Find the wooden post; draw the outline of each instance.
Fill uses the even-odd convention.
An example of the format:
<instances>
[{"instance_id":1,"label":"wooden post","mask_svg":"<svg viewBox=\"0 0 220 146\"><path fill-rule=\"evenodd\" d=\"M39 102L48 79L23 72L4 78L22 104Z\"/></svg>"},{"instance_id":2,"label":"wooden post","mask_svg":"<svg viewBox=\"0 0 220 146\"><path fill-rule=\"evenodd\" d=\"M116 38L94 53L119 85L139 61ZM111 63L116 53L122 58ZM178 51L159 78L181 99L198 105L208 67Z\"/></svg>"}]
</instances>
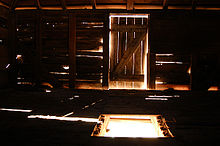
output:
<instances>
[{"instance_id":1,"label":"wooden post","mask_svg":"<svg viewBox=\"0 0 220 146\"><path fill-rule=\"evenodd\" d=\"M134 1L132 0L127 0L127 10L133 10L134 8Z\"/></svg>"},{"instance_id":2,"label":"wooden post","mask_svg":"<svg viewBox=\"0 0 220 146\"><path fill-rule=\"evenodd\" d=\"M109 65L109 48L110 50L109 45L109 15L107 15L105 20L107 21L104 22L104 26L103 41L103 80L102 85L104 89L108 89L108 81Z\"/></svg>"},{"instance_id":3,"label":"wooden post","mask_svg":"<svg viewBox=\"0 0 220 146\"><path fill-rule=\"evenodd\" d=\"M147 82L148 86L147 86L150 90L155 89L156 72L156 55L154 51L152 50L151 49L151 44L153 37L152 39L152 35L153 31L152 33L153 22L151 19L151 22L149 17L147 23L148 39L148 57L147 55L148 63L147 61L148 67L147 71L148 73L148 77L147 79L148 83Z\"/></svg>"},{"instance_id":4,"label":"wooden post","mask_svg":"<svg viewBox=\"0 0 220 146\"><path fill-rule=\"evenodd\" d=\"M37 9L41 9L41 7L40 0L37 0Z\"/></svg>"},{"instance_id":5,"label":"wooden post","mask_svg":"<svg viewBox=\"0 0 220 146\"><path fill-rule=\"evenodd\" d=\"M198 59L198 55L197 52L192 51L191 56L191 66L190 81L190 89L194 91L195 90L197 90L197 84L198 86L197 81L198 83L197 78L197 74L196 70L198 70L196 68Z\"/></svg>"},{"instance_id":6,"label":"wooden post","mask_svg":"<svg viewBox=\"0 0 220 146\"><path fill-rule=\"evenodd\" d=\"M69 13L69 87L71 88L75 88L76 72L76 17L74 13Z\"/></svg>"},{"instance_id":7,"label":"wooden post","mask_svg":"<svg viewBox=\"0 0 220 146\"><path fill-rule=\"evenodd\" d=\"M156 57L155 53L150 53L150 60L149 58L150 66L150 76L149 85L149 89L155 89L155 82L156 70L155 72L156 68Z\"/></svg>"},{"instance_id":8,"label":"wooden post","mask_svg":"<svg viewBox=\"0 0 220 146\"><path fill-rule=\"evenodd\" d=\"M42 48L41 33L42 35L41 31L42 33L41 24L41 16L40 11L37 11L36 14L36 18L35 22L36 20L35 27L35 34L36 52L34 60L34 79L36 84L39 85L41 80L40 71L41 67L41 63L40 59L41 61Z\"/></svg>"},{"instance_id":9,"label":"wooden post","mask_svg":"<svg viewBox=\"0 0 220 146\"><path fill-rule=\"evenodd\" d=\"M9 81L11 86L15 86L17 81L17 77L16 60L16 43L17 45L16 40L16 16L15 11L10 11L9 18L9 29L8 33L9 31L8 37L9 35L9 41L8 39L9 46L8 44L9 48L10 59L11 69L9 75Z\"/></svg>"},{"instance_id":10,"label":"wooden post","mask_svg":"<svg viewBox=\"0 0 220 146\"><path fill-rule=\"evenodd\" d=\"M92 0L92 5L93 9L96 9L96 0Z\"/></svg>"},{"instance_id":11,"label":"wooden post","mask_svg":"<svg viewBox=\"0 0 220 146\"><path fill-rule=\"evenodd\" d=\"M65 0L60 0L61 5L63 10L66 10L66 4Z\"/></svg>"},{"instance_id":12,"label":"wooden post","mask_svg":"<svg viewBox=\"0 0 220 146\"><path fill-rule=\"evenodd\" d=\"M12 0L10 4L10 10L14 10L16 6L18 0Z\"/></svg>"},{"instance_id":13,"label":"wooden post","mask_svg":"<svg viewBox=\"0 0 220 146\"><path fill-rule=\"evenodd\" d=\"M168 4L167 0L163 0L163 9L166 10L168 9Z\"/></svg>"}]
</instances>

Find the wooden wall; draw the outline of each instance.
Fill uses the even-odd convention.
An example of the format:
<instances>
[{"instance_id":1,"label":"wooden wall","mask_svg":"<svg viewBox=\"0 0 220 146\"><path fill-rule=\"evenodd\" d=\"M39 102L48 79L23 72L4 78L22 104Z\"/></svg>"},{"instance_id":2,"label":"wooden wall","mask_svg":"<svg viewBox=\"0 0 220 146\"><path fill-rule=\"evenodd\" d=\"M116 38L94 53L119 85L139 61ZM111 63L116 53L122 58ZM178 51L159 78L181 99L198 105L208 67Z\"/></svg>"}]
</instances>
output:
<instances>
[{"instance_id":1,"label":"wooden wall","mask_svg":"<svg viewBox=\"0 0 220 146\"><path fill-rule=\"evenodd\" d=\"M8 42L8 14L8 9L5 8L0 6L0 88L3 88L8 86L8 71L9 65L7 64L10 64L9 61Z\"/></svg>"},{"instance_id":2,"label":"wooden wall","mask_svg":"<svg viewBox=\"0 0 220 146\"><path fill-rule=\"evenodd\" d=\"M56 87L68 86L69 76L69 71L64 68L69 66L69 56L68 35L68 14L66 13L40 13L39 20L40 18L40 37L39 39L41 56L40 54L40 67L42 71L42 73L40 77L43 83L44 82L48 82L50 79L49 83ZM57 17L54 16L56 15Z\"/></svg>"},{"instance_id":3,"label":"wooden wall","mask_svg":"<svg viewBox=\"0 0 220 146\"><path fill-rule=\"evenodd\" d=\"M18 73L17 84L37 86L44 82L49 82L54 87L61 87L68 88L70 86L77 88L102 88L108 77L103 78L103 67L104 62L103 51L108 55L103 49L109 46L103 44L108 44L106 37L108 37L108 30L106 29L108 18L108 14L104 13L93 13L85 11L78 12L40 11L36 11L28 13L24 11L18 11L16 14L16 37L17 35L16 44L17 44L16 51L16 55L22 55L22 63L17 59L18 68L17 69Z\"/></svg>"},{"instance_id":4,"label":"wooden wall","mask_svg":"<svg viewBox=\"0 0 220 146\"><path fill-rule=\"evenodd\" d=\"M166 78L169 76L168 82L177 82L175 84L186 84L191 82L191 86L199 86L199 84L208 84L204 82L209 82L210 86L220 84L213 80L219 80L217 75L219 63L219 54L220 44L219 40L220 28L220 13L215 11L176 11L169 10L171 11L159 12L151 13L150 28L150 43L151 53L154 57L156 53L157 54L175 54L171 57L156 57L156 60L166 60L173 61L182 62L182 64L168 64L161 66L157 66L152 70L157 77ZM209 72L205 72L202 68L203 68L209 64ZM209 63L202 61L201 62L201 58L209 58ZM191 70L192 74L190 75L186 73L191 66ZM211 64L217 64L212 67ZM201 77L198 77L202 74L205 74ZM212 78L208 77L212 74Z\"/></svg>"},{"instance_id":5,"label":"wooden wall","mask_svg":"<svg viewBox=\"0 0 220 146\"><path fill-rule=\"evenodd\" d=\"M110 10L86 10L64 11L16 11L16 38L16 51L15 55L22 55L23 59L22 65L17 70L21 73L17 82L21 82L35 84L42 82L49 82L55 87L69 87L69 83L70 79L74 81L74 88L101 88L108 85L108 30L108 19L109 13L115 12L120 13L120 11ZM191 83L199 84L196 76L199 74L198 67L201 63L196 59L207 54L216 56L213 58L218 58L220 44L219 40L220 26L219 12L213 11L191 11L175 10L161 11L156 10L154 11L135 11L138 13L145 13L150 14L149 25L149 48L151 53L149 62L151 79L150 84L153 89L157 77L162 77L166 83L173 84L188 85ZM161 66L155 64L162 61L183 62L180 64L176 63L172 64L165 64ZM71 39L75 40L75 47L72 48L75 54L70 54L70 45ZM157 54L175 54L171 57L158 57ZM76 19L70 23L70 14ZM191 75L186 73L191 66L192 71ZM70 62L71 57L74 57L76 61ZM123 14L129 11L121 11ZM74 24L74 30L70 30ZM69 67L74 65L74 68Z\"/></svg>"},{"instance_id":6,"label":"wooden wall","mask_svg":"<svg viewBox=\"0 0 220 146\"><path fill-rule=\"evenodd\" d=\"M15 73L17 81L19 81L16 83L20 85L23 84L31 84L34 79L34 70L36 57L35 57L37 53L36 51L35 38L36 40L35 35L36 30L35 28L36 26L35 13L28 13L25 15L17 15L15 18L15 25L14 23L15 28L14 28L16 32L15 33L16 36L15 41L16 46L15 53L13 57L13 59L16 58L15 66L16 73Z\"/></svg>"},{"instance_id":7,"label":"wooden wall","mask_svg":"<svg viewBox=\"0 0 220 146\"><path fill-rule=\"evenodd\" d=\"M219 16L220 18L220 12L216 11L199 11L191 12L193 11L173 10L162 12L152 12L150 16L151 20L150 21L151 37L150 42L151 40L151 47L154 49L151 51L167 53L168 52L175 52L188 53L194 51L201 51L205 52L214 51L218 51L219 45L220 47L220 42L218 41L219 37L220 27L219 28L220 21Z\"/></svg>"},{"instance_id":8,"label":"wooden wall","mask_svg":"<svg viewBox=\"0 0 220 146\"><path fill-rule=\"evenodd\" d=\"M108 20L108 16L104 13L93 13L84 12L80 13L77 13L76 16L76 84L77 88L83 88L86 84L87 88L91 88L93 87L102 88L103 78L103 72L104 74L103 68L104 58L103 53L104 47L105 27L106 24L105 21Z\"/></svg>"}]
</instances>

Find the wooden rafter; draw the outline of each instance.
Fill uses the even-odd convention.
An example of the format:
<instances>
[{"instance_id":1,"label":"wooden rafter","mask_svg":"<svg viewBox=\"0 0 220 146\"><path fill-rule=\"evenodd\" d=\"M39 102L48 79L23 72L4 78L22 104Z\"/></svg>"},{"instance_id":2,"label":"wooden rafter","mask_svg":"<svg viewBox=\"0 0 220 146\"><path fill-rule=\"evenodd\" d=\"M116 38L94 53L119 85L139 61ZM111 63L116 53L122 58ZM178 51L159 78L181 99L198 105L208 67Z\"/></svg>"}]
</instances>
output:
<instances>
[{"instance_id":1,"label":"wooden rafter","mask_svg":"<svg viewBox=\"0 0 220 146\"><path fill-rule=\"evenodd\" d=\"M60 0L61 5L63 10L66 10L67 5L66 7L66 1L64 0Z\"/></svg>"},{"instance_id":2,"label":"wooden rafter","mask_svg":"<svg viewBox=\"0 0 220 146\"><path fill-rule=\"evenodd\" d=\"M41 9L41 7L40 0L36 0L37 4L37 8L40 9Z\"/></svg>"},{"instance_id":3,"label":"wooden rafter","mask_svg":"<svg viewBox=\"0 0 220 146\"><path fill-rule=\"evenodd\" d=\"M108 17L109 19L109 14L106 14L105 17L106 18L104 22L104 27L103 42L103 80L102 84L103 88L104 88L108 89L109 83L108 79L109 79L108 75L109 71L109 21Z\"/></svg>"},{"instance_id":4,"label":"wooden rafter","mask_svg":"<svg viewBox=\"0 0 220 146\"><path fill-rule=\"evenodd\" d=\"M163 0L163 9L167 9L168 8L168 4L167 0Z\"/></svg>"},{"instance_id":5,"label":"wooden rafter","mask_svg":"<svg viewBox=\"0 0 220 146\"><path fill-rule=\"evenodd\" d=\"M0 2L0 6L2 6L8 8L10 7L5 3L6 2L0 1Z\"/></svg>"},{"instance_id":6,"label":"wooden rafter","mask_svg":"<svg viewBox=\"0 0 220 146\"><path fill-rule=\"evenodd\" d=\"M96 9L96 0L92 0L92 5L93 9Z\"/></svg>"},{"instance_id":7,"label":"wooden rafter","mask_svg":"<svg viewBox=\"0 0 220 146\"><path fill-rule=\"evenodd\" d=\"M126 64L131 56L134 54L132 53L135 53L140 46L140 42L146 37L146 33L147 32L143 33L137 38L133 40L128 43L128 48L126 52L125 52L123 56L120 60L120 61L116 66L113 72L115 72L113 73L117 76Z\"/></svg>"},{"instance_id":8,"label":"wooden rafter","mask_svg":"<svg viewBox=\"0 0 220 146\"><path fill-rule=\"evenodd\" d=\"M195 10L196 8L197 0L192 0L192 10Z\"/></svg>"},{"instance_id":9,"label":"wooden rafter","mask_svg":"<svg viewBox=\"0 0 220 146\"><path fill-rule=\"evenodd\" d=\"M162 5L159 5L153 2L149 4L149 0L123 0L127 3L126 4L125 6L124 3L108 0L103 0L102 5L101 3L97 5L97 0L89 0L91 5L83 5L83 3L78 3L75 5L70 5L66 4L66 0L59 0L60 2L59 10L72 9L125 9L129 10L138 9L174 9L193 10L197 9L202 10L220 10L220 7L218 7L218 3L212 3L213 5L208 4L208 3L198 7L197 2L199 0L193 0L191 1L191 5L186 5L182 2L178 2L177 5L169 5L169 1L167 0L162 0ZM32 5L17 7L16 5L18 1L19 0L12 0L8 2L3 0L0 0L0 5L4 7L9 8L10 10L35 9L41 9L43 8L41 4L40 5L40 0L34 0L36 4ZM58 10L57 6L46 5L44 6L45 8L43 9L54 10ZM134 4L135 2L138 3L138 2L142 2L142 4ZM21 0L18 2L22 3L26 2Z\"/></svg>"},{"instance_id":10,"label":"wooden rafter","mask_svg":"<svg viewBox=\"0 0 220 146\"><path fill-rule=\"evenodd\" d=\"M133 10L134 8L134 0L127 0L127 10Z\"/></svg>"},{"instance_id":11,"label":"wooden rafter","mask_svg":"<svg viewBox=\"0 0 220 146\"><path fill-rule=\"evenodd\" d=\"M11 1L10 10L14 10L16 6L17 2L17 0L13 0Z\"/></svg>"}]
</instances>

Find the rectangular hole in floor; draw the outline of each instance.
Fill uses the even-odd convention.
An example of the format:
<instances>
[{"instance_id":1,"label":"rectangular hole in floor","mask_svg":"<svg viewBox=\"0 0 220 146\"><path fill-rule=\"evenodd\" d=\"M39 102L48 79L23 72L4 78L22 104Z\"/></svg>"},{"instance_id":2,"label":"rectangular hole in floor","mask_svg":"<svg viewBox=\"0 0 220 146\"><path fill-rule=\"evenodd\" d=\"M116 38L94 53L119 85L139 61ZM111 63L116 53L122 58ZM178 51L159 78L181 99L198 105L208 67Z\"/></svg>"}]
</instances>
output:
<instances>
[{"instance_id":1,"label":"rectangular hole in floor","mask_svg":"<svg viewBox=\"0 0 220 146\"><path fill-rule=\"evenodd\" d=\"M173 136L168 127L164 118L160 115L129 115L109 114L103 114L99 116L99 121L95 127L93 132L91 136L112 137L137 137L148 138L169 137L173 137Z\"/></svg>"}]
</instances>

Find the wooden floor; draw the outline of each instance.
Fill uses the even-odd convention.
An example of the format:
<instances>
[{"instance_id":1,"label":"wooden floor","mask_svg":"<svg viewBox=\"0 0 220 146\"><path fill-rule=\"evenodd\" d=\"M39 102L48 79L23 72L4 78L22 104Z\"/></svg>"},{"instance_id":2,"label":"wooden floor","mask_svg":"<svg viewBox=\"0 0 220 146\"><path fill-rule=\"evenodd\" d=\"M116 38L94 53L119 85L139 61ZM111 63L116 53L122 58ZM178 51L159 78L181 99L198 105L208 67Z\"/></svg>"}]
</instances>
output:
<instances>
[{"instance_id":1,"label":"wooden floor","mask_svg":"<svg viewBox=\"0 0 220 146\"><path fill-rule=\"evenodd\" d=\"M142 145L156 146L159 145L163 146L180 145L185 146L198 144L205 145L216 145L215 140L217 140L220 135L220 131L219 102L219 92L211 92L167 91L146 91L124 90L109 90L105 91L91 90L78 90L72 91L68 89L61 89L53 90L49 93L36 91L20 91L13 89L6 89L4 90L0 90L0 108L28 109L33 110L31 113L12 112L6 111L0 111L0 135L2 144L5 140L6 145L73 145ZM28 119L27 116L32 115L41 115L62 116L73 111L75 113L69 116L98 118L101 113L112 114L162 114L166 119L168 125L175 138L159 138L155 139L147 138L108 138L92 137L90 136L96 123L91 123L79 121L75 122L54 120L34 119ZM153 101L144 99L150 95L165 96L174 96L174 98L168 98L168 100L159 100Z\"/></svg>"}]
</instances>

